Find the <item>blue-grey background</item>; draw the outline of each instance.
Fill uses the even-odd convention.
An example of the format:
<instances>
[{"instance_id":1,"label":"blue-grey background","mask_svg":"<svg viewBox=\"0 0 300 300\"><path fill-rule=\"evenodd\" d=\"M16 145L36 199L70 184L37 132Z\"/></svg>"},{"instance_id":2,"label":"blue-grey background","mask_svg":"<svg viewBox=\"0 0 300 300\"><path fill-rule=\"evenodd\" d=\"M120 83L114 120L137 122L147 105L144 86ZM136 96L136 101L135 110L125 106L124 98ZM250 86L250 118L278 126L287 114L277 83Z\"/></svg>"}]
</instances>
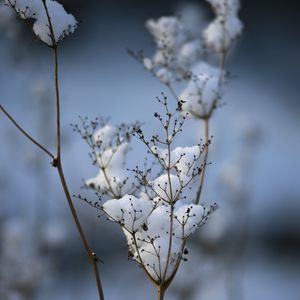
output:
<instances>
[{"instance_id":1,"label":"blue-grey background","mask_svg":"<svg viewBox=\"0 0 300 300\"><path fill-rule=\"evenodd\" d=\"M229 289L237 299L278 300L284 299L299 300L300 258L300 186L300 144L299 129L300 121L299 82L300 76L299 4L295 1L266 1L242 1L241 17L245 25L244 35L236 44L227 62L227 68L233 77L226 88L224 98L226 105L217 110L212 121L213 146L210 158L213 164L208 171L207 184L204 191L205 203L220 202L219 214L228 207L218 182L218 175L224 163L232 161L242 146L244 128L256 128L259 132L259 140L251 149L251 163L245 171L245 189L247 193L246 214L242 215L247 225L246 248L241 259L233 254L227 266L222 265L227 258L219 254L203 253L197 258L198 249L178 276L188 278L191 273L183 271L193 266L194 256L200 273L196 294L188 299L232 299ZM127 54L126 48L143 49L150 55L154 52L153 41L144 26L145 19L173 14L187 1L63 1L68 11L72 12L79 21L79 27L75 34L62 42L60 49L60 78L62 106L63 158L66 175L72 194L81 193L92 195L80 189L83 180L95 176L98 170L90 164L87 145L71 130L69 124L78 122L78 115L93 117L110 115L112 123L140 120L145 122L147 130L159 128L152 118L152 112L159 108L153 99L166 89ZM23 137L2 114L0 120L0 180L1 196L0 219L2 231L0 246L5 247L4 231L9 228L8 235L21 239L18 243L9 239L17 256L28 252L23 259L12 259L6 270L16 268L17 273L22 271L25 264L33 265L41 262L42 268L29 296L23 292L26 283L17 288L20 299L96 299L96 291L90 269L77 233L74 229L55 171L50 165L50 161ZM39 43L23 23L15 19L12 25L17 33L13 39L9 28L0 29L0 102L26 129L53 150L55 145L52 53L50 49ZM104 263L100 265L104 289L108 299L155 299L155 291L135 263L127 260L126 244L119 228L97 216L97 212L74 199L91 244ZM192 145L201 137L202 126L190 120L180 141ZM134 141L134 148L129 155L128 166L141 163L146 151ZM199 0L190 3L200 6L204 18L210 19L212 15L206 2ZM234 229L221 243L221 248L235 240L238 236ZM230 216L233 227L239 228L239 214L245 213L238 210ZM177 299L178 293L176 283L165 299ZM207 275L207 263L215 273ZM220 271L227 278L234 278L232 283L220 276Z\"/></svg>"}]
</instances>

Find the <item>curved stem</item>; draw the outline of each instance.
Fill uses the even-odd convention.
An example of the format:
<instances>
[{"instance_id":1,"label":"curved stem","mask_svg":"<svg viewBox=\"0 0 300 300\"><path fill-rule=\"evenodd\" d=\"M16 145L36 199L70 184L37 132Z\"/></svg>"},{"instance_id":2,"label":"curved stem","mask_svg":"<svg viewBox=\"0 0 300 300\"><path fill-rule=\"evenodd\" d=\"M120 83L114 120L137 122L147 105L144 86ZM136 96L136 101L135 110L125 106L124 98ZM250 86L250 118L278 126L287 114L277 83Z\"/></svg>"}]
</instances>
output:
<instances>
[{"instance_id":1,"label":"curved stem","mask_svg":"<svg viewBox=\"0 0 300 300\"><path fill-rule=\"evenodd\" d=\"M62 186L72 215L74 221L79 234L82 241L90 262L93 268L93 271L95 276L99 297L102 300L104 300L104 296L101 284L99 272L96 259L95 260L95 256L93 252L90 248L86 238L80 222L75 208L68 188L63 171L63 170L60 158L57 162L57 169Z\"/></svg>"},{"instance_id":2,"label":"curved stem","mask_svg":"<svg viewBox=\"0 0 300 300\"><path fill-rule=\"evenodd\" d=\"M208 158L209 147L207 146L206 147L204 154L203 168L201 174L200 172L199 181L199 185L196 196L195 200L195 204L199 204L203 187L205 174L206 166ZM204 119L204 129L205 141L205 145L209 145L208 144L209 140L209 119L207 118L208 119Z\"/></svg>"},{"instance_id":3,"label":"curved stem","mask_svg":"<svg viewBox=\"0 0 300 300\"><path fill-rule=\"evenodd\" d=\"M49 156L53 159L55 158L54 155L41 144L35 140L32 136L23 129L15 120L4 108L1 104L0 107L1 110L11 122L15 125L18 130L34 144L43 151Z\"/></svg>"}]
</instances>

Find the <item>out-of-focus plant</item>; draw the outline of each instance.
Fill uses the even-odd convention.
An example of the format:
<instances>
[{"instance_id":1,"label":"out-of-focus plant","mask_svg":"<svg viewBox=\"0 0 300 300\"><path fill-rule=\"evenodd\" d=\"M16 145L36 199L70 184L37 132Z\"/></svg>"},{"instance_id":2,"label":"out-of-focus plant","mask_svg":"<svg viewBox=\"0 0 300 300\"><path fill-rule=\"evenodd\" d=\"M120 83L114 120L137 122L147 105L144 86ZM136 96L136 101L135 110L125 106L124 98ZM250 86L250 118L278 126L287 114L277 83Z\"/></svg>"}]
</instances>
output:
<instances>
[{"instance_id":1,"label":"out-of-focus plant","mask_svg":"<svg viewBox=\"0 0 300 300\"><path fill-rule=\"evenodd\" d=\"M143 52L136 53L129 51L135 58L143 64L144 68L163 83L174 97L176 101L182 101L182 111L188 113L188 117L204 121L204 140L206 144L210 140L209 125L214 110L221 105L222 88L226 78L225 63L228 53L234 42L240 35L243 27L241 22L238 17L239 5L239 0L207 0L211 5L215 14L215 19L203 30L202 34L189 30L190 24L187 27L179 18L172 16L166 17L162 17L156 20L151 19L146 22L146 27L154 38L157 49L153 57L146 57ZM201 196L206 167L205 166L200 177L200 181L195 203L199 203ZM220 62L218 67L207 62L204 57L216 56ZM182 82L187 86L177 94L175 87L176 82ZM208 157L208 148L204 154L204 163L206 164Z\"/></svg>"},{"instance_id":2,"label":"out-of-focus plant","mask_svg":"<svg viewBox=\"0 0 300 300\"><path fill-rule=\"evenodd\" d=\"M25 243L30 238L32 238L30 225L20 218L13 218L9 220L2 220L0 230L1 245L0 246L0 298L4 300L14 300L12 299L28 300L33 299L43 279L46 278L49 273L50 267L48 257L44 256L38 248L35 243Z\"/></svg>"}]
</instances>

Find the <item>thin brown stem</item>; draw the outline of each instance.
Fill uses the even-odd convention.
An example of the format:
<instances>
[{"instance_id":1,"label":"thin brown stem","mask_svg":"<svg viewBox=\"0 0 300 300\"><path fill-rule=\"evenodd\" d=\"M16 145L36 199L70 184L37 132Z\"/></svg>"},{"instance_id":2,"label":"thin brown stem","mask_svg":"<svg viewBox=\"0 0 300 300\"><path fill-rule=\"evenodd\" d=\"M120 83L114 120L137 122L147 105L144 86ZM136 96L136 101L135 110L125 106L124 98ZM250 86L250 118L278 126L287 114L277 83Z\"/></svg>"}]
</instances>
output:
<instances>
[{"instance_id":1,"label":"thin brown stem","mask_svg":"<svg viewBox=\"0 0 300 300\"><path fill-rule=\"evenodd\" d=\"M54 72L55 88L56 108L56 141L57 157L60 157L61 151L61 140L60 127L61 129L60 120L60 96L59 92L58 73L58 55L57 46L56 46L53 48L54 52Z\"/></svg>"},{"instance_id":2,"label":"thin brown stem","mask_svg":"<svg viewBox=\"0 0 300 300\"><path fill-rule=\"evenodd\" d=\"M72 199L65 179L61 162L60 158L57 163L57 168L60 180L71 212L74 221L79 234L82 241L90 262L93 268L94 273L99 296L100 300L104 300L104 296L101 284L97 262L94 255L92 250L90 248L86 238L80 222L75 208Z\"/></svg>"},{"instance_id":3,"label":"thin brown stem","mask_svg":"<svg viewBox=\"0 0 300 300\"><path fill-rule=\"evenodd\" d=\"M209 121L211 113L210 113L208 118L204 118L204 130L206 149L204 155L203 169L200 175L200 180L199 185L196 196L195 203L195 204L199 204L203 186L207 161L208 157L209 147L207 147L209 140ZM220 55L219 69L220 69L219 81L218 82L219 87L220 89L222 85L224 80L224 76L225 64L227 52L223 51Z\"/></svg>"},{"instance_id":4,"label":"thin brown stem","mask_svg":"<svg viewBox=\"0 0 300 300\"><path fill-rule=\"evenodd\" d=\"M209 138L209 119L208 118L204 119L204 127L205 145L206 148L204 154L203 167L201 172L199 176L199 185L196 196L195 200L195 204L199 204L203 187L205 174L206 166L208 158L209 146L208 148Z\"/></svg>"},{"instance_id":5,"label":"thin brown stem","mask_svg":"<svg viewBox=\"0 0 300 300\"><path fill-rule=\"evenodd\" d=\"M102 287L98 268L96 260L94 258L93 252L90 248L81 225L68 188L64 175L61 160L61 137L60 133L61 129L60 120L60 102L59 91L58 68L58 53L57 48L58 47L54 46L54 75L56 102L56 135L57 155L55 159L55 165L53 165L57 167L58 172L61 182L68 204L72 216L78 231L86 252L90 262L93 268L94 276L95 276L96 284L100 300L104 300L104 295Z\"/></svg>"},{"instance_id":6,"label":"thin brown stem","mask_svg":"<svg viewBox=\"0 0 300 300\"><path fill-rule=\"evenodd\" d=\"M47 5L45 1L42 1L44 6L49 26L50 33L52 42L52 46L54 53L54 83L56 103L56 146L57 150L56 157L53 162L53 166L57 168L59 176L68 204L72 216L81 239L90 262L93 268L97 288L100 300L104 300L104 294L102 289L100 277L96 259L95 258L93 253L90 248L86 238L77 213L72 200L65 178L62 166L61 159L61 138L60 105L59 83L58 72L58 52L56 40Z\"/></svg>"},{"instance_id":7,"label":"thin brown stem","mask_svg":"<svg viewBox=\"0 0 300 300\"><path fill-rule=\"evenodd\" d=\"M41 144L37 141L28 133L20 126L10 114L6 111L2 105L0 105L0 108L1 110L6 116L15 126L18 130L34 144L39 148L45 153L53 159L54 159L54 155Z\"/></svg>"},{"instance_id":8,"label":"thin brown stem","mask_svg":"<svg viewBox=\"0 0 300 300\"><path fill-rule=\"evenodd\" d=\"M164 287L161 285L157 287L157 300L162 300L164 299L165 291Z\"/></svg>"}]
</instances>

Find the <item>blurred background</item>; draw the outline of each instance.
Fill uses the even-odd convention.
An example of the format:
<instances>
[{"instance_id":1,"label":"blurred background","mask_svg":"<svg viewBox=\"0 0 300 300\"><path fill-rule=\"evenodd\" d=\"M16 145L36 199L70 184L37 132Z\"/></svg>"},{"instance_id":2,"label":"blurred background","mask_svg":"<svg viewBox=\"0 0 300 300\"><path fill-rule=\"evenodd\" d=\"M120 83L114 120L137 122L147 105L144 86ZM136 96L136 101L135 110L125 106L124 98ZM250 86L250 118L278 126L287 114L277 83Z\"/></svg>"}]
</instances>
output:
<instances>
[{"instance_id":1,"label":"blurred background","mask_svg":"<svg viewBox=\"0 0 300 300\"><path fill-rule=\"evenodd\" d=\"M166 295L166 299L237 300L298 300L300 293L300 139L299 135L300 121L299 81L300 77L299 3L295 1L248 1L244 0L240 15L245 25L244 34L236 44L227 62L231 80L225 88L224 100L226 104L215 112L212 122L213 143L209 158L212 163L208 170L203 198L205 203L218 202L219 209L207 224L201 228L190 243L190 259L183 263L176 280ZM154 99L162 92L168 93L164 87L127 54L126 49L143 50L151 56L156 48L144 25L147 19L174 14L194 18L202 27L213 18L209 6L204 0L192 1L68 1L61 2L79 21L78 31L64 41L60 48L60 78L62 103L63 161L71 193L94 197L92 193L81 189L84 180L95 176L97 171L89 159L87 146L72 130L69 124L78 122L78 115L91 117L108 116L113 124L138 120L143 121L148 132L160 128L153 120L153 112L159 108ZM74 228L58 178L48 159L19 133L2 114L0 120L0 190L0 300L55 299L71 300L97 299L97 294L92 273L77 233ZM0 8L0 79L1 103L33 136L53 150L55 144L52 51L38 42L27 26ZM99 265L107 299L155 299L156 292L134 262L128 261L126 242L119 227L98 216L97 211L74 199L89 240L94 250L104 262ZM180 141L186 145L197 144L202 135L201 123L189 120ZM142 162L147 152L133 141L133 149L129 154L128 167Z\"/></svg>"}]
</instances>

